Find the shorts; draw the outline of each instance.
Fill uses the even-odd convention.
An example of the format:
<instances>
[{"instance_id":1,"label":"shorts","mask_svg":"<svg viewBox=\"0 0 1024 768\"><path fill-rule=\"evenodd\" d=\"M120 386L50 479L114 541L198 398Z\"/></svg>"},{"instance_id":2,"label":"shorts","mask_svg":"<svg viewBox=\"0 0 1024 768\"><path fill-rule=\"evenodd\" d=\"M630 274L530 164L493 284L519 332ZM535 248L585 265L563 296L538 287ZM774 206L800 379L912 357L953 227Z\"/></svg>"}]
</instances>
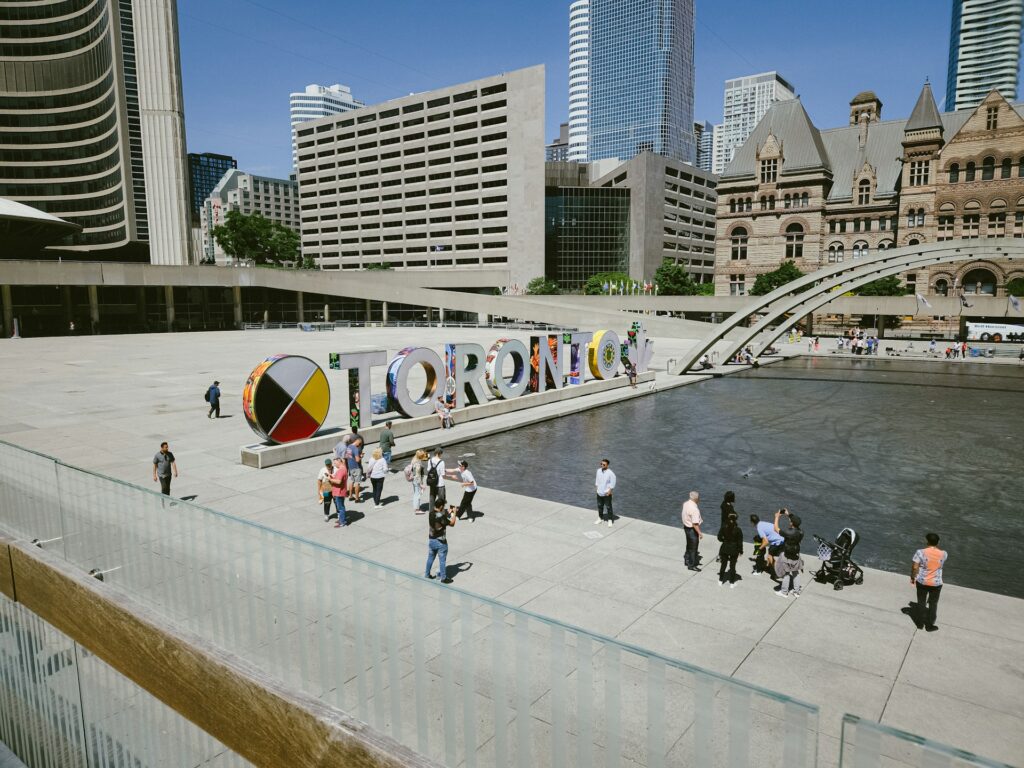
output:
<instances>
[{"instance_id":1,"label":"shorts","mask_svg":"<svg viewBox=\"0 0 1024 768\"><path fill-rule=\"evenodd\" d=\"M775 545L770 545L768 549L768 554L774 557L778 557L782 553L784 548L784 544L777 544Z\"/></svg>"},{"instance_id":2,"label":"shorts","mask_svg":"<svg viewBox=\"0 0 1024 768\"><path fill-rule=\"evenodd\" d=\"M359 468L354 469L348 469L348 478L351 483L358 483L363 481L363 471Z\"/></svg>"}]
</instances>

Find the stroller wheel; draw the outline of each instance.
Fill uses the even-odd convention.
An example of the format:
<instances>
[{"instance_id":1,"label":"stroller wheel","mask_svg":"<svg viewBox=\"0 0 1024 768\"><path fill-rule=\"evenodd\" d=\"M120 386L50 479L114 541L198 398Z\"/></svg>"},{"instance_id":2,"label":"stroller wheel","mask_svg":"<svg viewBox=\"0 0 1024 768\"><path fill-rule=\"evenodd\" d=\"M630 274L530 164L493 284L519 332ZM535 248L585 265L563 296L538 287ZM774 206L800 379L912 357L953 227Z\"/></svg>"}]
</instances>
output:
<instances>
[{"instance_id":1,"label":"stroller wheel","mask_svg":"<svg viewBox=\"0 0 1024 768\"><path fill-rule=\"evenodd\" d=\"M838 591L843 589L843 585L841 581L837 581L834 585L834 591Z\"/></svg>"}]
</instances>

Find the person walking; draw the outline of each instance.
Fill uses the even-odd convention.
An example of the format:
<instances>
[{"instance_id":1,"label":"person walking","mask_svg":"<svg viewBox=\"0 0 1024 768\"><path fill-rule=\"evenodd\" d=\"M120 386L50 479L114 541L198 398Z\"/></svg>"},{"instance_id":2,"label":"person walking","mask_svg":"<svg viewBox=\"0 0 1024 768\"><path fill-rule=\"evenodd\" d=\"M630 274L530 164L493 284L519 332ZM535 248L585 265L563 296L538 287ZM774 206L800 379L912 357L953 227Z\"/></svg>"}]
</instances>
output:
<instances>
[{"instance_id":1,"label":"person walking","mask_svg":"<svg viewBox=\"0 0 1024 768\"><path fill-rule=\"evenodd\" d=\"M610 461L606 458L601 460L597 470L595 480L597 504L599 517L593 523L598 526L602 521L607 520L608 527L612 527L614 523L613 500L612 502L613 492L616 485L616 476L610 468ZM605 518L605 511L607 507L607 518Z\"/></svg>"},{"instance_id":2,"label":"person walking","mask_svg":"<svg viewBox=\"0 0 1024 768\"><path fill-rule=\"evenodd\" d=\"M172 471L175 478L179 477L174 454L169 450L169 446L167 442L162 442L158 451L155 455L153 461L153 478L154 482L160 481L161 493L165 495L170 495Z\"/></svg>"},{"instance_id":3,"label":"person walking","mask_svg":"<svg viewBox=\"0 0 1024 768\"><path fill-rule=\"evenodd\" d=\"M356 434L344 450L343 454L346 464L349 487L348 496L355 503L361 503L361 484L363 480L362 459L362 451L363 441L361 436Z\"/></svg>"},{"instance_id":4,"label":"person walking","mask_svg":"<svg viewBox=\"0 0 1024 768\"><path fill-rule=\"evenodd\" d=\"M428 460L428 453L422 449L417 449L410 463L405 470L406 480L411 483L412 493L412 500L413 510L415 514L424 514L421 501L421 495L426 486L425 478L426 470L426 463Z\"/></svg>"},{"instance_id":5,"label":"person walking","mask_svg":"<svg viewBox=\"0 0 1024 768\"><path fill-rule=\"evenodd\" d=\"M723 530L726 526L729 515L737 515L734 505L735 499L735 494L732 490L725 492L720 508L721 510L721 517L719 531Z\"/></svg>"},{"instance_id":6,"label":"person walking","mask_svg":"<svg viewBox=\"0 0 1024 768\"><path fill-rule=\"evenodd\" d=\"M704 523L698 506L699 496L698 491L690 491L688 500L682 505L682 522L686 539L686 548L684 556L684 563L690 571L699 571L699 542L703 537L700 526Z\"/></svg>"},{"instance_id":7,"label":"person walking","mask_svg":"<svg viewBox=\"0 0 1024 768\"><path fill-rule=\"evenodd\" d=\"M434 452L434 457L428 461L426 476L426 484L430 490L430 505L428 509L432 510L439 499L443 504L447 504L445 482L446 466L443 457L443 448L437 447Z\"/></svg>"},{"instance_id":8,"label":"person walking","mask_svg":"<svg viewBox=\"0 0 1024 768\"><path fill-rule=\"evenodd\" d=\"M347 527L346 504L345 500L348 493L348 480L345 459L335 458L333 462L333 468L331 479L332 498L335 506L336 516L335 528Z\"/></svg>"},{"instance_id":9,"label":"person walking","mask_svg":"<svg viewBox=\"0 0 1024 768\"><path fill-rule=\"evenodd\" d=\"M727 579L733 589L737 578L736 569L737 558L743 553L743 534L738 525L738 516L734 513L728 515L725 524L719 532L717 538L720 543L719 556L720 563L719 576L719 586L724 584Z\"/></svg>"},{"instance_id":10,"label":"person walking","mask_svg":"<svg viewBox=\"0 0 1024 768\"><path fill-rule=\"evenodd\" d=\"M460 520L465 516L472 521L474 521L472 503L478 488L473 475L466 460L460 460L459 464L460 472L460 480L463 490L463 495L458 510L458 516Z\"/></svg>"},{"instance_id":11,"label":"person walking","mask_svg":"<svg viewBox=\"0 0 1024 768\"><path fill-rule=\"evenodd\" d=\"M788 597L789 593L798 598L802 590L799 580L799 574L803 571L804 563L800 555L800 546L804 534L800 529L801 517L784 509L776 513L774 528L783 540L780 551L775 553L774 566L776 577L781 581L777 593L782 597ZM784 514L789 524L786 529L780 529L779 520Z\"/></svg>"},{"instance_id":12,"label":"person walking","mask_svg":"<svg viewBox=\"0 0 1024 768\"><path fill-rule=\"evenodd\" d=\"M379 438L379 445L383 458L387 461L388 471L391 471L392 457L392 453L396 443L394 437L392 430L392 420L385 421L385 429L381 431Z\"/></svg>"},{"instance_id":13,"label":"person walking","mask_svg":"<svg viewBox=\"0 0 1024 768\"><path fill-rule=\"evenodd\" d=\"M927 546L916 551L912 559L911 583L915 586L917 598L916 611L913 615L916 626L930 632L939 630L936 624L937 606L943 582L942 577L943 567L948 555L946 551L938 549L939 537L936 533L927 533L925 537Z\"/></svg>"},{"instance_id":14,"label":"person walking","mask_svg":"<svg viewBox=\"0 0 1024 768\"><path fill-rule=\"evenodd\" d=\"M369 465L368 472L372 488L373 499L375 508L381 508L383 505L381 500L384 483L388 470L388 463L383 457L382 449L378 448L372 452L372 459Z\"/></svg>"},{"instance_id":15,"label":"person walking","mask_svg":"<svg viewBox=\"0 0 1024 768\"><path fill-rule=\"evenodd\" d=\"M324 521L328 522L332 516L331 510L333 497L332 493L331 478L333 471L333 463L331 458L324 458L324 465L320 470L317 477L317 493L318 503L322 503L324 517Z\"/></svg>"},{"instance_id":16,"label":"person walking","mask_svg":"<svg viewBox=\"0 0 1024 768\"><path fill-rule=\"evenodd\" d=\"M221 392L219 386L219 381L215 380L212 385L208 388L206 395L206 399L210 406L208 414L208 418L220 418L220 402Z\"/></svg>"},{"instance_id":17,"label":"person walking","mask_svg":"<svg viewBox=\"0 0 1024 768\"><path fill-rule=\"evenodd\" d=\"M456 526L457 514L454 508L448 510L443 500L439 499L432 505L428 519L428 551L425 569L425 578L430 579L437 578L430 573L436 557L439 561L439 568L438 575L443 583L449 584L453 581L447 577L446 563L448 550L446 535L447 528Z\"/></svg>"}]
</instances>

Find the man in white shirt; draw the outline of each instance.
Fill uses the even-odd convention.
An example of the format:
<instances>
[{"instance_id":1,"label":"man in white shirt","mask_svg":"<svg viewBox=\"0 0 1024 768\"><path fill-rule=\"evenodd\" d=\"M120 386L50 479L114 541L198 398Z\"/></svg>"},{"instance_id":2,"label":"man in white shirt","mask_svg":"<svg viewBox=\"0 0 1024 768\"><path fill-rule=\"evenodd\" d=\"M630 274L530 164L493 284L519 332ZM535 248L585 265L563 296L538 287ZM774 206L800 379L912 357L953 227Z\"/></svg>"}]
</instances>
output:
<instances>
[{"instance_id":1,"label":"man in white shirt","mask_svg":"<svg viewBox=\"0 0 1024 768\"><path fill-rule=\"evenodd\" d=\"M683 561L689 570L698 571L699 558L698 549L700 540L703 536L700 527L704 523L697 503L699 499L699 493L695 491L690 491L688 500L682 505L682 521L686 538L686 548Z\"/></svg>"},{"instance_id":2,"label":"man in white shirt","mask_svg":"<svg viewBox=\"0 0 1024 768\"><path fill-rule=\"evenodd\" d=\"M475 522L475 517L473 513L472 503L478 488L473 475L469 469L469 465L467 461L463 459L459 463L460 482L463 489L463 495L459 506L458 515L459 519L467 518Z\"/></svg>"},{"instance_id":3,"label":"man in white shirt","mask_svg":"<svg viewBox=\"0 0 1024 768\"><path fill-rule=\"evenodd\" d=\"M608 527L613 527L614 517L612 499L613 491L616 484L616 477L609 467L610 461L606 458L601 460L600 465L596 473L595 485L599 518L593 522L598 526L603 520L607 520ZM607 519L605 515L605 508L607 508Z\"/></svg>"}]
</instances>

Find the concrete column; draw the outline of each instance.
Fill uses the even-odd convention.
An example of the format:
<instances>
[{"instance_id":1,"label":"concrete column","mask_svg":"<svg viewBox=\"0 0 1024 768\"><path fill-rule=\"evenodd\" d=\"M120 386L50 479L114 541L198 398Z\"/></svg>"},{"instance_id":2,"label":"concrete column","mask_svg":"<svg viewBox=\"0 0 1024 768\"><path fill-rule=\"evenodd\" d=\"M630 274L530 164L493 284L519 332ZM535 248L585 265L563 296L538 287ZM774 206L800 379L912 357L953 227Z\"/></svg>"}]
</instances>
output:
<instances>
[{"instance_id":1,"label":"concrete column","mask_svg":"<svg viewBox=\"0 0 1024 768\"><path fill-rule=\"evenodd\" d=\"M174 296L174 291L173 286L167 284L164 288L166 311L167 332L173 331L173 326L175 319Z\"/></svg>"},{"instance_id":2,"label":"concrete column","mask_svg":"<svg viewBox=\"0 0 1024 768\"><path fill-rule=\"evenodd\" d=\"M887 317L888 316L879 314L877 317L877 338L880 340L885 337L885 329Z\"/></svg>"},{"instance_id":3,"label":"concrete column","mask_svg":"<svg viewBox=\"0 0 1024 768\"><path fill-rule=\"evenodd\" d=\"M324 303L324 309L323 314L324 322L330 322L330 308L328 303Z\"/></svg>"},{"instance_id":4,"label":"concrete column","mask_svg":"<svg viewBox=\"0 0 1024 768\"><path fill-rule=\"evenodd\" d=\"M388 321L388 306L387 302L382 302L382 321L385 325Z\"/></svg>"},{"instance_id":5,"label":"concrete column","mask_svg":"<svg viewBox=\"0 0 1024 768\"><path fill-rule=\"evenodd\" d=\"M243 325L243 313L242 304L241 287L236 285L232 287L233 299L233 317L235 326L237 329L241 329Z\"/></svg>"},{"instance_id":6,"label":"concrete column","mask_svg":"<svg viewBox=\"0 0 1024 768\"><path fill-rule=\"evenodd\" d=\"M0 299L2 299L3 311L3 337L10 338L13 333L13 308L11 286L7 284L0 286Z\"/></svg>"},{"instance_id":7,"label":"concrete column","mask_svg":"<svg viewBox=\"0 0 1024 768\"><path fill-rule=\"evenodd\" d=\"M371 299L366 299L365 303L366 307L365 314L365 320L368 324L372 319L371 310Z\"/></svg>"},{"instance_id":8,"label":"concrete column","mask_svg":"<svg viewBox=\"0 0 1024 768\"><path fill-rule=\"evenodd\" d=\"M486 313L478 313L477 321L478 325L484 326L490 324L490 315Z\"/></svg>"},{"instance_id":9,"label":"concrete column","mask_svg":"<svg viewBox=\"0 0 1024 768\"><path fill-rule=\"evenodd\" d=\"M263 328L266 329L269 324L269 309L265 309L263 315Z\"/></svg>"},{"instance_id":10,"label":"concrete column","mask_svg":"<svg viewBox=\"0 0 1024 768\"><path fill-rule=\"evenodd\" d=\"M444 315L445 311L443 307L438 308L438 324L440 328L444 323Z\"/></svg>"},{"instance_id":11,"label":"concrete column","mask_svg":"<svg viewBox=\"0 0 1024 768\"><path fill-rule=\"evenodd\" d=\"M74 316L71 291L71 286L61 286L61 299L63 311L65 327L70 334L70 325L74 320Z\"/></svg>"},{"instance_id":12,"label":"concrete column","mask_svg":"<svg viewBox=\"0 0 1024 768\"><path fill-rule=\"evenodd\" d=\"M301 291L297 291L296 294L297 308L298 322L304 322L304 293Z\"/></svg>"},{"instance_id":13,"label":"concrete column","mask_svg":"<svg viewBox=\"0 0 1024 768\"><path fill-rule=\"evenodd\" d=\"M136 291L137 296L136 301L136 322L137 326L140 331L145 330L146 322L146 289L143 287L138 287Z\"/></svg>"},{"instance_id":14,"label":"concrete column","mask_svg":"<svg viewBox=\"0 0 1024 768\"><path fill-rule=\"evenodd\" d=\"M97 333L100 319L99 305L98 300L98 287L94 285L88 285L87 290L89 303L90 319L91 329L92 333Z\"/></svg>"}]
</instances>

